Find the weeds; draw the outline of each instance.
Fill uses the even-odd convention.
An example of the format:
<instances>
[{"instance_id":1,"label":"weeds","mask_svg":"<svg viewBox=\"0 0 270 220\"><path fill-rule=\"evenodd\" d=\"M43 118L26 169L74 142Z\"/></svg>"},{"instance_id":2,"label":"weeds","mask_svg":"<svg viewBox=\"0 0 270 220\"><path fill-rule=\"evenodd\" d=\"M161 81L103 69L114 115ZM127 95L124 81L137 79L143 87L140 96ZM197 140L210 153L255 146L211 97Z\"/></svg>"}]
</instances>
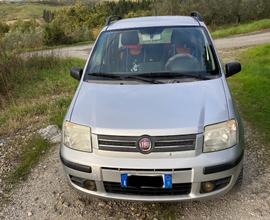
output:
<instances>
[{"instance_id":1,"label":"weeds","mask_svg":"<svg viewBox=\"0 0 270 220\"><path fill-rule=\"evenodd\" d=\"M67 90L67 87L71 88L68 84L64 85L64 82L62 82L68 78L68 82L74 89L75 82L69 78L68 74L70 66L69 63L72 60L62 60L52 54L51 55L41 56L31 55L33 56L25 57L19 56L9 51L5 50L5 47L0 45L0 107L14 102L14 100L22 96L29 97L34 97L41 93L43 94L46 93L48 94L54 92L60 91ZM55 80L55 82L51 82L51 80ZM59 87L57 86L63 86L63 88ZM64 74L63 70L66 71ZM52 73L49 71L52 70ZM38 90L42 89L42 91Z\"/></svg>"},{"instance_id":2,"label":"weeds","mask_svg":"<svg viewBox=\"0 0 270 220\"><path fill-rule=\"evenodd\" d=\"M11 161L4 164L11 164L12 172L4 174L0 173L3 177L7 175L10 188L15 182L25 178L44 152L50 147L49 143L43 140L38 136L34 135L36 131L51 124L57 124L60 128L65 113L77 86L77 81L73 80L69 75L69 69L73 66L83 66L84 61L77 59L61 59L52 55L40 56L22 57L5 50L4 45L0 51L0 138L9 137L13 141L4 147L12 147L16 149L6 160ZM22 135L28 139L21 139Z\"/></svg>"},{"instance_id":3,"label":"weeds","mask_svg":"<svg viewBox=\"0 0 270 220\"><path fill-rule=\"evenodd\" d=\"M15 169L7 178L8 183L12 184L16 184L19 180L24 180L27 176L29 173L31 169L39 160L42 154L44 154L49 148L49 143L38 135L35 135L30 139L26 145L22 146L22 150L20 160L20 162Z\"/></svg>"},{"instance_id":4,"label":"weeds","mask_svg":"<svg viewBox=\"0 0 270 220\"><path fill-rule=\"evenodd\" d=\"M61 126L61 121L77 85L77 82L69 76L69 69L73 66L82 66L83 62L77 59L62 59L52 56L47 56L41 57L35 56L24 58L15 55L2 52L0 62L0 131L0 135L9 134L39 120L38 124L45 123L55 123Z\"/></svg>"}]
</instances>

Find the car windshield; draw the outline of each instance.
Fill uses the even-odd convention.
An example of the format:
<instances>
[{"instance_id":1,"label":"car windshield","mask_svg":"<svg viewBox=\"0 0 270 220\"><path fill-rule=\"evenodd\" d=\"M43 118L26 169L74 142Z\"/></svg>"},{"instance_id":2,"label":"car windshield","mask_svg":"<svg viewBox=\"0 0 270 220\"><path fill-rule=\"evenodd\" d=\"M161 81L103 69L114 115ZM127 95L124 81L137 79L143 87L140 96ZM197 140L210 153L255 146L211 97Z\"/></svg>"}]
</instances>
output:
<instances>
[{"instance_id":1,"label":"car windshield","mask_svg":"<svg viewBox=\"0 0 270 220\"><path fill-rule=\"evenodd\" d=\"M112 76L114 74L118 76L126 75L131 76L147 76L147 74L152 77L172 77L172 74L184 75L185 77L198 75L203 76L215 76L219 74L219 70L216 57L208 35L203 27L150 27L148 28L141 28L126 30L106 31L101 34L92 53L91 57L86 70L86 79L92 76L100 74Z\"/></svg>"}]
</instances>

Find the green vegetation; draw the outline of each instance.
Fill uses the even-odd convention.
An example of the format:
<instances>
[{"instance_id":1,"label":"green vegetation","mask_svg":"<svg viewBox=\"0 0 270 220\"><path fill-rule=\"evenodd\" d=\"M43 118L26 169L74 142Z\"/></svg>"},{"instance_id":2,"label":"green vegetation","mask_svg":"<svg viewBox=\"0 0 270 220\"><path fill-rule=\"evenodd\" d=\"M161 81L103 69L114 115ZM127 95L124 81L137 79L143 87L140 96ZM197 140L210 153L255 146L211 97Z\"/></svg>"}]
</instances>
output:
<instances>
[{"instance_id":1,"label":"green vegetation","mask_svg":"<svg viewBox=\"0 0 270 220\"><path fill-rule=\"evenodd\" d=\"M212 33L212 36L215 38L220 38L238 34L242 34L252 32L261 30L265 29L270 28L270 19L263 19L261 20L255 21L248 23L236 25L231 27L232 26L228 26L220 27Z\"/></svg>"},{"instance_id":2,"label":"green vegetation","mask_svg":"<svg viewBox=\"0 0 270 220\"><path fill-rule=\"evenodd\" d=\"M66 44L95 39L97 34L95 29L100 30L102 26L104 26L106 18L111 15L118 15L123 17L140 15L141 16L145 15L149 15L149 13L151 2L150 0L134 1L127 1L121 0L117 2L106 2L90 6L86 4L76 3L75 5L63 7L62 9L55 11L52 21L45 25L44 32L44 44L49 45Z\"/></svg>"},{"instance_id":3,"label":"green vegetation","mask_svg":"<svg viewBox=\"0 0 270 220\"><path fill-rule=\"evenodd\" d=\"M61 127L62 121L78 83L69 76L69 71L72 66L83 66L84 61L77 59L61 59L53 56L41 57L36 56L23 58L6 51L2 47L0 50L0 137L13 137L12 145L17 153L11 157L11 161L16 161L14 169L8 176L8 182L12 184L27 176L30 170L37 162L41 156L50 146L48 142L43 140L38 136L34 135L34 132L51 124L55 124ZM22 137L13 134L22 134L26 137L22 139Z\"/></svg>"},{"instance_id":4,"label":"green vegetation","mask_svg":"<svg viewBox=\"0 0 270 220\"><path fill-rule=\"evenodd\" d=\"M20 158L20 162L15 169L8 177L7 179L10 184L14 184L18 183L19 180L22 180L26 178L29 173L31 169L39 160L43 153L44 154L49 148L49 143L45 140L38 136L33 136L26 145L22 146L22 150Z\"/></svg>"},{"instance_id":5,"label":"green vegetation","mask_svg":"<svg viewBox=\"0 0 270 220\"><path fill-rule=\"evenodd\" d=\"M25 49L30 48L36 48L41 47L42 44L43 46L43 30L39 23L34 20L29 20L31 21L18 21L12 25L10 26L9 31L5 33L2 37L2 41L6 48L10 50L13 50L18 52ZM0 41L1 43L1 38Z\"/></svg>"},{"instance_id":6,"label":"green vegetation","mask_svg":"<svg viewBox=\"0 0 270 220\"><path fill-rule=\"evenodd\" d=\"M106 18L111 15L116 14L124 17L127 16L138 16L149 15L151 0L133 1L129 1L121 0L117 2L91 3L92 2L85 3L77 2L76 4L63 6L54 11L44 7L43 10L38 12L40 14L38 21L35 17L28 15L29 19L27 20L17 20L15 23L11 24L9 30L4 24L0 25L0 39L6 46L9 50L23 50L39 48L46 46L62 45L94 40L102 26L104 26ZM15 8L19 7L18 4L6 4L11 5ZM1 6L5 7L6 3Z\"/></svg>"},{"instance_id":7,"label":"green vegetation","mask_svg":"<svg viewBox=\"0 0 270 220\"><path fill-rule=\"evenodd\" d=\"M236 24L242 23L254 20L257 20L265 18L269 18L270 12L270 0L206 0L166 0L168 1L160 0L153 0L152 8L155 14L162 15L190 15L190 11L199 11L203 16L206 23L214 29L219 26L223 25Z\"/></svg>"},{"instance_id":8,"label":"green vegetation","mask_svg":"<svg viewBox=\"0 0 270 220\"><path fill-rule=\"evenodd\" d=\"M6 23L0 22L0 34L4 34L8 32L9 31L9 27Z\"/></svg>"},{"instance_id":9,"label":"green vegetation","mask_svg":"<svg viewBox=\"0 0 270 220\"><path fill-rule=\"evenodd\" d=\"M260 134L265 140L268 144L270 140L270 73L270 45L265 45L254 48L248 50L243 53L240 57L241 62L243 66L242 72L230 78L229 82L233 92L233 94L236 99L239 106L239 110L246 121L250 122L257 131L261 133Z\"/></svg>"},{"instance_id":10,"label":"green vegetation","mask_svg":"<svg viewBox=\"0 0 270 220\"><path fill-rule=\"evenodd\" d=\"M69 69L73 66L83 66L83 61L76 59L62 59L51 56L47 57L39 57L35 56L25 59L12 55L2 54L0 61L0 105L1 109L0 114L0 135L3 135L13 133L34 123L37 127L43 124L55 123L61 126L61 121L77 85L77 82L69 76Z\"/></svg>"},{"instance_id":11,"label":"green vegetation","mask_svg":"<svg viewBox=\"0 0 270 220\"><path fill-rule=\"evenodd\" d=\"M10 22L16 20L22 20L27 19L29 20L34 19L38 19L42 18L43 12L44 9L54 11L57 9L61 8L61 6L48 4L40 3L0 3L0 13L1 21L8 21Z\"/></svg>"},{"instance_id":12,"label":"green vegetation","mask_svg":"<svg viewBox=\"0 0 270 220\"><path fill-rule=\"evenodd\" d=\"M31 49L42 48L49 46L64 45L87 41L93 41L105 23L106 18L111 15L118 15L122 17L131 17L155 15L190 15L191 11L199 9L204 18L206 23L214 30L214 37L223 37L234 34L243 33L269 28L270 0L259 0L259 2L252 0L210 0L206 2L203 0L170 0L166 1L158 0L144 0L134 1L130 0L108 1L75 1L71 0L58 3L51 1L44 3L4 3L0 4L0 15L2 19L0 25L0 40L11 50L19 50L23 51ZM248 22L260 19L264 19L262 20L248 24ZM9 21L9 28L4 23L5 21ZM219 9L222 4L222 10ZM64 4L61 6L57 4ZM219 28L220 26L225 28Z\"/></svg>"}]
</instances>

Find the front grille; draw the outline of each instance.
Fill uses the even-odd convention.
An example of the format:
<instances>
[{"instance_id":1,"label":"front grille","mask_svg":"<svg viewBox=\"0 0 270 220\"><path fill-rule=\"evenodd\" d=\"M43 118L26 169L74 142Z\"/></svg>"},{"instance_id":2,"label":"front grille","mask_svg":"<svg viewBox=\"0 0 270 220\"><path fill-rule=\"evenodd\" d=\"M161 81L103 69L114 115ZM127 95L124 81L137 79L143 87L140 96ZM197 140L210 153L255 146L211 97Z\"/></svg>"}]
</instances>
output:
<instances>
[{"instance_id":1,"label":"front grille","mask_svg":"<svg viewBox=\"0 0 270 220\"><path fill-rule=\"evenodd\" d=\"M195 134L193 135L185 135L163 136L157 136L151 137L153 144L153 150L150 152L162 152L183 151L194 150L195 148L196 136ZM138 136L120 136L102 135L98 135L98 145L100 150L110 151L133 152L139 152L137 145L138 140L142 137Z\"/></svg>"},{"instance_id":2,"label":"front grille","mask_svg":"<svg viewBox=\"0 0 270 220\"><path fill-rule=\"evenodd\" d=\"M193 169L191 168L183 168L167 169L145 169L129 168L116 168L106 167L102 167L103 170L108 170L125 171L129 171L144 172L142 171L151 172L169 172L186 171L190 171Z\"/></svg>"},{"instance_id":3,"label":"front grille","mask_svg":"<svg viewBox=\"0 0 270 220\"><path fill-rule=\"evenodd\" d=\"M181 183L173 184L172 189L156 188L148 188L150 187L144 188L140 188L132 187L122 188L120 183L112 182L104 182L104 187L106 191L106 192L111 193L121 194L132 195L138 195L153 196L157 196L176 195L186 195L190 193L191 191L191 183Z\"/></svg>"}]
</instances>

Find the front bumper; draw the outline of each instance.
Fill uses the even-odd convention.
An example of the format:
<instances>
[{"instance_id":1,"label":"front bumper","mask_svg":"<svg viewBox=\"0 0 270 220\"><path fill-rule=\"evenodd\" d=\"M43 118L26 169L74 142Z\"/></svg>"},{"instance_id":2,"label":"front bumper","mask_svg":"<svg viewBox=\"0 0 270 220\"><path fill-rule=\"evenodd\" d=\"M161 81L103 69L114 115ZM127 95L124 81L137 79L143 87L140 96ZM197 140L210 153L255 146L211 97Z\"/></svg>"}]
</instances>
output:
<instances>
[{"instance_id":1,"label":"front bumper","mask_svg":"<svg viewBox=\"0 0 270 220\"><path fill-rule=\"evenodd\" d=\"M210 153L204 153L182 158L173 157L161 158L137 158L136 156L130 157L115 157L113 154L105 156L101 154L80 152L73 150L62 145L60 155L66 173L70 184L73 187L81 192L105 198L126 200L133 201L178 201L211 198L221 195L229 191L234 185L242 169L243 163L243 150L239 145L222 151ZM190 193L183 195L133 195L118 193L110 193L105 188L104 182L120 183L121 173L126 173L140 175L154 175L168 173L172 173L173 184L190 183L191 185ZM228 184L222 188L209 193L201 193L201 182L223 179L230 177ZM96 185L96 191L87 190L71 181L71 176L77 177L89 180L94 180Z\"/></svg>"}]
</instances>

